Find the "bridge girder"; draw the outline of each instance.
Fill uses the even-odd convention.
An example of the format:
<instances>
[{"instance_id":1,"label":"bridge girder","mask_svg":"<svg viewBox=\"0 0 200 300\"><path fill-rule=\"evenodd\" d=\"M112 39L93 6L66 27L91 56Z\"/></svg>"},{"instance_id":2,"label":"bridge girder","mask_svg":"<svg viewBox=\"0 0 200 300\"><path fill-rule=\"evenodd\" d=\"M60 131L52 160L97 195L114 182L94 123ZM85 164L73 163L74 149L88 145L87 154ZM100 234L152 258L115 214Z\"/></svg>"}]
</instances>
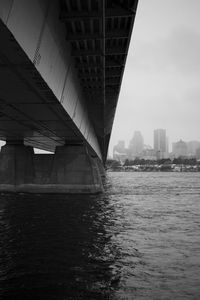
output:
<instances>
[{"instance_id":1,"label":"bridge girder","mask_svg":"<svg viewBox=\"0 0 200 300\"><path fill-rule=\"evenodd\" d=\"M101 149L102 155L104 160L106 159L110 135L112 129L114 114L118 100L123 75L133 26L138 2L138 0L127 0L123 1L119 0L98 0L94 1L88 0L74 0L73 3L69 0L61 0L60 20L65 24L66 30L66 39L71 47L71 55L74 60L80 82L86 98L87 98L88 108L98 139Z\"/></svg>"},{"instance_id":2,"label":"bridge girder","mask_svg":"<svg viewBox=\"0 0 200 300\"><path fill-rule=\"evenodd\" d=\"M6 140L24 140L25 144L45 150L54 151L56 146L63 145L67 141L83 141L87 144L89 151L105 161L116 108L120 91L138 0L56 0L48 1L38 0L28 1L24 0L20 1L15 1L1 1L0 8L0 34L1 38L0 67L0 138Z\"/></svg>"}]
</instances>

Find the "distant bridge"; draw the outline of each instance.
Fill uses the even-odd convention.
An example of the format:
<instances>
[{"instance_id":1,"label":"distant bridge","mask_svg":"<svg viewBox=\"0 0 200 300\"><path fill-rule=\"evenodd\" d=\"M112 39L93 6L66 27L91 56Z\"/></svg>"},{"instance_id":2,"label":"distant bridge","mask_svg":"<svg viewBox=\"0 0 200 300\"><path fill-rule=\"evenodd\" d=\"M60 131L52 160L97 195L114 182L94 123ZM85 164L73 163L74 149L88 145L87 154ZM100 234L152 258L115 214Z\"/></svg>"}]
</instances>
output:
<instances>
[{"instance_id":1,"label":"distant bridge","mask_svg":"<svg viewBox=\"0 0 200 300\"><path fill-rule=\"evenodd\" d=\"M5 140L9 144L17 144L21 141L30 146L46 150L55 151L56 147L68 144L78 144L84 142L87 146L89 153L105 162L107 154L111 131L122 80L124 70L134 21L137 7L137 0L4 0L0 2L0 36L1 40L0 55L0 139Z\"/></svg>"}]
</instances>

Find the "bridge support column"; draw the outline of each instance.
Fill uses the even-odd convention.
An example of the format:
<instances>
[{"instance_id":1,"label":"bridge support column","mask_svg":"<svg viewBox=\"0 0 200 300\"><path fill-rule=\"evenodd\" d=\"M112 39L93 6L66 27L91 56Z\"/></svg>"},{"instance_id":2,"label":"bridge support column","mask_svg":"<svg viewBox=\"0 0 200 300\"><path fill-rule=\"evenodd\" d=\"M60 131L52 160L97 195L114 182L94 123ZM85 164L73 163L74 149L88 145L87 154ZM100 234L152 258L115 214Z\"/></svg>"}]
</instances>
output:
<instances>
[{"instance_id":1,"label":"bridge support column","mask_svg":"<svg viewBox=\"0 0 200 300\"><path fill-rule=\"evenodd\" d=\"M97 155L92 155L92 158L95 162L99 171L101 177L105 177L105 170L103 165L101 161L98 157Z\"/></svg>"},{"instance_id":2,"label":"bridge support column","mask_svg":"<svg viewBox=\"0 0 200 300\"><path fill-rule=\"evenodd\" d=\"M14 192L27 190L27 189L31 183L32 185L34 178L33 151L33 148L29 146L25 146L21 140L14 141L7 141L6 145L2 146L0 156L0 191L10 191Z\"/></svg>"},{"instance_id":3,"label":"bridge support column","mask_svg":"<svg viewBox=\"0 0 200 300\"><path fill-rule=\"evenodd\" d=\"M56 148L55 154L34 154L32 147L24 145L22 141L8 141L6 145L2 147L0 155L0 191L13 192L47 193L86 193L91 194L103 192L103 187L101 177L97 165L88 152L87 147L82 143L70 143Z\"/></svg>"},{"instance_id":4,"label":"bridge support column","mask_svg":"<svg viewBox=\"0 0 200 300\"><path fill-rule=\"evenodd\" d=\"M56 190L66 193L98 193L103 191L103 187L100 174L96 164L95 163L88 152L87 147L82 143L72 143L68 142L66 145L62 146L56 148L55 155L53 161L51 176L51 189L56 192Z\"/></svg>"}]
</instances>

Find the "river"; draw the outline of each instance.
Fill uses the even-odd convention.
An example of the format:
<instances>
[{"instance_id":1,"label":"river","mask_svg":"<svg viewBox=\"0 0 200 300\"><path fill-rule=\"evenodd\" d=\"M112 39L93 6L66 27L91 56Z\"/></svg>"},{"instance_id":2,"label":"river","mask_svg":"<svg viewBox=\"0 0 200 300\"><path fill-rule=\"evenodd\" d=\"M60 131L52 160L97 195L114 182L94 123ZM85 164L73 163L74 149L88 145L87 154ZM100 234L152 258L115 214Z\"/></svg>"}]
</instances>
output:
<instances>
[{"instance_id":1,"label":"river","mask_svg":"<svg viewBox=\"0 0 200 300\"><path fill-rule=\"evenodd\" d=\"M56 195L1 194L0 201L0 299L27 299L90 300L107 299L112 300L143 299L196 300L200 299L200 173L120 172L108 173L105 182L105 193L101 195L90 196L72 195Z\"/></svg>"}]
</instances>

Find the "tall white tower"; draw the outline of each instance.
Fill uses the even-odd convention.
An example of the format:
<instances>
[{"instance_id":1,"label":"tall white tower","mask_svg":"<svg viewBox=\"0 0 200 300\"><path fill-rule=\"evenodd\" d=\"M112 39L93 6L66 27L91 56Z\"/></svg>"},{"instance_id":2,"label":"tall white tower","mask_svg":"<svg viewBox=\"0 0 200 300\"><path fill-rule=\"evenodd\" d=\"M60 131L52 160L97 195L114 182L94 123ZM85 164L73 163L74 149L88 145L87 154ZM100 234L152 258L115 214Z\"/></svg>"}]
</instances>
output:
<instances>
[{"instance_id":1,"label":"tall white tower","mask_svg":"<svg viewBox=\"0 0 200 300\"><path fill-rule=\"evenodd\" d=\"M166 130L164 129L158 129L154 130L154 149L156 153L157 159L161 159L169 157L168 156L168 147L166 134Z\"/></svg>"}]
</instances>

